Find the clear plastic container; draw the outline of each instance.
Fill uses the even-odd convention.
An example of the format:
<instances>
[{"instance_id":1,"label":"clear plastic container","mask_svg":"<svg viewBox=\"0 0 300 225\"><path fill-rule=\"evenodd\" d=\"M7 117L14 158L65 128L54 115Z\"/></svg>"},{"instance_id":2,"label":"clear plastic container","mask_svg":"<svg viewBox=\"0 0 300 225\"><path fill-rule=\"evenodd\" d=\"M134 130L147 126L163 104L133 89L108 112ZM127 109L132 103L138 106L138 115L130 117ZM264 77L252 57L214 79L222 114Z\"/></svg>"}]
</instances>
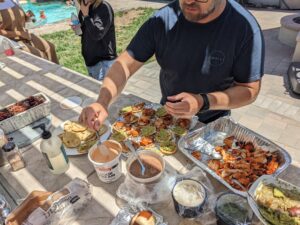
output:
<instances>
[{"instance_id":1,"label":"clear plastic container","mask_svg":"<svg viewBox=\"0 0 300 225\"><path fill-rule=\"evenodd\" d=\"M5 159L2 148L7 142L7 140L5 136L4 132L0 127L0 167L6 164L8 162Z\"/></svg>"},{"instance_id":2,"label":"clear plastic container","mask_svg":"<svg viewBox=\"0 0 300 225\"><path fill-rule=\"evenodd\" d=\"M11 211L11 207L10 206L3 195L0 194L0 225L5 224L5 220Z\"/></svg>"},{"instance_id":3,"label":"clear plastic container","mask_svg":"<svg viewBox=\"0 0 300 225\"><path fill-rule=\"evenodd\" d=\"M10 139L2 148L3 150L6 158L11 167L12 171L17 171L25 167L25 162L20 152L19 151L18 146Z\"/></svg>"},{"instance_id":4,"label":"clear plastic container","mask_svg":"<svg viewBox=\"0 0 300 225\"><path fill-rule=\"evenodd\" d=\"M126 163L126 165L128 176L138 183L151 183L159 181L160 177L161 177L165 170L165 162L162 156L155 152L151 151L143 150L138 150L137 153L146 167L147 172L153 170L151 167L155 166L154 161L155 159L156 163L161 163L161 171L157 174L155 176L147 177L147 178L135 176L135 175L131 173L131 167L133 163L138 160L134 154L131 154L129 158ZM149 164L149 159L151 163L153 164Z\"/></svg>"},{"instance_id":5,"label":"clear plastic container","mask_svg":"<svg viewBox=\"0 0 300 225\"><path fill-rule=\"evenodd\" d=\"M218 219L217 224L220 225L250 225L252 220L253 214L252 210L248 204L247 199L239 195L232 193L223 193L218 197L215 208L215 212Z\"/></svg>"}]
</instances>

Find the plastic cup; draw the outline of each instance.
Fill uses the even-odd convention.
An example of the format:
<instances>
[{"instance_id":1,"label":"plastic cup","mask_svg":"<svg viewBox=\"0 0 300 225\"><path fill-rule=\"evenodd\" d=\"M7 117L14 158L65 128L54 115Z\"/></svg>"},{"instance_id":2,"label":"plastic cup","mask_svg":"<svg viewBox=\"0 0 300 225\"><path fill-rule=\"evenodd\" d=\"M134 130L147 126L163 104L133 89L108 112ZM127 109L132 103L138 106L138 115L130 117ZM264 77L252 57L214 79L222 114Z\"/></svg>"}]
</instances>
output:
<instances>
[{"instance_id":1,"label":"plastic cup","mask_svg":"<svg viewBox=\"0 0 300 225\"><path fill-rule=\"evenodd\" d=\"M206 202L207 198L207 194L206 190L203 185L199 182L195 180L191 179L183 179L178 181L177 181L172 191L172 196L175 209L178 215L184 218L193 218L197 217L203 212L203 208ZM193 185L193 186L197 188L197 191L201 192L203 195L203 199L196 204L185 204L179 202L174 193L177 186L184 183L186 184L189 183Z\"/></svg>"},{"instance_id":2,"label":"plastic cup","mask_svg":"<svg viewBox=\"0 0 300 225\"><path fill-rule=\"evenodd\" d=\"M149 156L158 159L161 164L162 168L162 170L156 175L152 177L148 178L141 178L137 177L130 173L130 167L132 163L136 160L136 157L133 153L126 162L127 172L130 178L139 183L154 183L158 181L161 177L165 170L165 162L162 156L155 152L147 150L140 150L136 152L141 158L144 156Z\"/></svg>"},{"instance_id":3,"label":"plastic cup","mask_svg":"<svg viewBox=\"0 0 300 225\"><path fill-rule=\"evenodd\" d=\"M215 213L217 217L217 224L220 225L245 224L251 224L252 219L253 217L253 213L248 203L247 199L239 195L232 193L226 193L228 192L221 194L218 198L216 202L215 211ZM239 212L238 215L240 216L236 216L237 212Z\"/></svg>"},{"instance_id":4,"label":"plastic cup","mask_svg":"<svg viewBox=\"0 0 300 225\"><path fill-rule=\"evenodd\" d=\"M122 173L120 158L122 150L122 148L121 144L115 141L111 140L107 140L102 143L104 145L108 148L111 148L118 151L119 154L112 160L108 162L102 163L95 161L92 157L94 151L100 151L96 144L90 149L88 154L88 158L93 165L96 171L99 178L102 182L109 183L113 182L117 180L121 177Z\"/></svg>"}]
</instances>

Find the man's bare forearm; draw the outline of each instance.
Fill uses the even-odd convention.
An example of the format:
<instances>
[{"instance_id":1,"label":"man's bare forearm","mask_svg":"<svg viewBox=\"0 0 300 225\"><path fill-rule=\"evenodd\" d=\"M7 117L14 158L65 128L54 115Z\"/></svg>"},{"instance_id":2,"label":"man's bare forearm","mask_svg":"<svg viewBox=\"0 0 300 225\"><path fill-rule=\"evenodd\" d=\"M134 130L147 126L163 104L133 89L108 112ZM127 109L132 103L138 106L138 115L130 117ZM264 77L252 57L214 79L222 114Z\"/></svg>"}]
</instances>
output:
<instances>
[{"instance_id":1,"label":"man's bare forearm","mask_svg":"<svg viewBox=\"0 0 300 225\"><path fill-rule=\"evenodd\" d=\"M248 85L236 85L224 91L220 92L213 92L208 94L208 96L210 104L210 109L213 110L227 110L241 107L249 104L255 101L260 89L260 81L256 81L256 82L251 83Z\"/></svg>"},{"instance_id":2,"label":"man's bare forearm","mask_svg":"<svg viewBox=\"0 0 300 225\"><path fill-rule=\"evenodd\" d=\"M124 52L117 58L115 63L113 64L103 82L103 84L100 90L99 95L97 102L102 104L103 106L107 108L113 99L115 98L121 93L125 86L130 76L134 73L141 67L143 63L141 63L135 60L126 52Z\"/></svg>"}]
</instances>

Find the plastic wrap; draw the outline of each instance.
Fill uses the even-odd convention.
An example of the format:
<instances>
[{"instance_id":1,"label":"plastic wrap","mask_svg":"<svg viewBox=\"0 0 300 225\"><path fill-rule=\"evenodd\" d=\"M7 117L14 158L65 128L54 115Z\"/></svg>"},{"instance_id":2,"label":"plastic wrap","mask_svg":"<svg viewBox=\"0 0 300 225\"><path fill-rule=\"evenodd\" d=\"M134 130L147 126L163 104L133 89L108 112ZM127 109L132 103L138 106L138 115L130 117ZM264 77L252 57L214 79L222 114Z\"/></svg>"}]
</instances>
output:
<instances>
[{"instance_id":1,"label":"plastic wrap","mask_svg":"<svg viewBox=\"0 0 300 225\"><path fill-rule=\"evenodd\" d=\"M158 183L150 184L144 184L138 183L134 181L128 176L125 177L124 183L122 183L117 191L117 195L122 199L128 202L131 207L135 206L139 206L142 204L146 204L151 206L152 204L168 202L169 204L172 197L172 191L175 184L179 181L185 179L192 179L197 181L201 183L204 187L206 191L207 195L206 200L202 208L202 213L196 218L191 219L197 221L207 221L206 225L212 225L216 223L214 212L215 203L217 198L217 194L214 189L210 181L203 170L198 167L194 167L188 172L184 174L178 174L171 168L167 166L164 175ZM122 208L114 222L110 225L117 225L116 221L120 222L119 225L129 225L129 219L127 219L132 217L133 213L128 212L128 207ZM122 223L119 221L124 221Z\"/></svg>"},{"instance_id":2,"label":"plastic wrap","mask_svg":"<svg viewBox=\"0 0 300 225\"><path fill-rule=\"evenodd\" d=\"M0 225L5 224L4 222L9 213L10 213L11 209L10 205L9 205L4 196L0 194Z\"/></svg>"},{"instance_id":3,"label":"plastic wrap","mask_svg":"<svg viewBox=\"0 0 300 225\"><path fill-rule=\"evenodd\" d=\"M218 217L219 221L225 223L223 224L238 225L250 225L253 217L253 213L247 201L247 199L239 195L233 193L227 192L220 194L217 200L215 208L216 216Z\"/></svg>"},{"instance_id":4,"label":"plastic wrap","mask_svg":"<svg viewBox=\"0 0 300 225\"><path fill-rule=\"evenodd\" d=\"M166 166L166 168L158 182L143 184L145 183L139 183L135 181L128 175L126 175L124 182L120 185L117 191L117 196L132 205L138 205L142 203L154 204L169 201L171 195L171 191L176 181L176 172L170 167Z\"/></svg>"},{"instance_id":5,"label":"plastic wrap","mask_svg":"<svg viewBox=\"0 0 300 225\"><path fill-rule=\"evenodd\" d=\"M91 189L90 185L86 182L77 178L69 183L62 189L50 195L47 199L43 205L35 209L27 218L21 225L68 225L76 219L79 214L80 210L84 209L92 197L91 193Z\"/></svg>"},{"instance_id":6,"label":"plastic wrap","mask_svg":"<svg viewBox=\"0 0 300 225\"><path fill-rule=\"evenodd\" d=\"M156 221L156 225L166 225L168 224L163 221L163 217L154 211L150 208L145 205L145 204L140 203L137 205L131 205L129 204L123 207L119 212L115 218L110 225L129 225L132 218L135 215L139 212L144 210L148 210L152 212L153 216L154 216Z\"/></svg>"}]
</instances>

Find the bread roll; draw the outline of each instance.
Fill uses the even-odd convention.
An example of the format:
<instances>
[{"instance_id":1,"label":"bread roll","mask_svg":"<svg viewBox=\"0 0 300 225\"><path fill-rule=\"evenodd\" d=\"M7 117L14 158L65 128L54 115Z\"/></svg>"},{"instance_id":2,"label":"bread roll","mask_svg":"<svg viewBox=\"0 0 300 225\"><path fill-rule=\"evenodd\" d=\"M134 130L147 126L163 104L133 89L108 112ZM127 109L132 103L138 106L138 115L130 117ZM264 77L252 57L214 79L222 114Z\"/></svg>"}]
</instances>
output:
<instances>
[{"instance_id":1,"label":"bread roll","mask_svg":"<svg viewBox=\"0 0 300 225\"><path fill-rule=\"evenodd\" d=\"M130 225L155 225L155 218L152 213L153 212L147 211L142 211L138 213L132 218Z\"/></svg>"}]
</instances>

